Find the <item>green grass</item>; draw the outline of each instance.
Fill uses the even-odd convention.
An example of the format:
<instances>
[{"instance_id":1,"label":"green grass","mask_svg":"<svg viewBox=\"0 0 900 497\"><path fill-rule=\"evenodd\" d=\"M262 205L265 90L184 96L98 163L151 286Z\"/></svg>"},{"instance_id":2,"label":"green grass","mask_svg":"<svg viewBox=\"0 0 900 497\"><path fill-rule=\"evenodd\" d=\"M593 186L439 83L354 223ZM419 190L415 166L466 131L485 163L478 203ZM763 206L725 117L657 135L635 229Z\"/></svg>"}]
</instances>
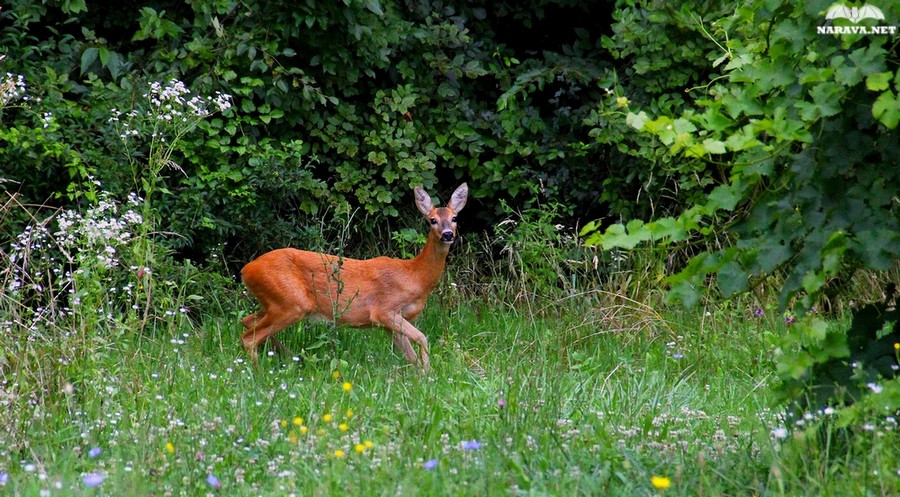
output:
<instances>
[{"instance_id":1,"label":"green grass","mask_svg":"<svg viewBox=\"0 0 900 497\"><path fill-rule=\"evenodd\" d=\"M308 360L262 354L259 369L250 368L238 346L239 318L208 318L171 336L135 338L134 333L99 333L83 342L95 351L64 364L18 371L3 378L3 392L33 392L32 398L0 397L16 418L0 434L0 470L9 475L0 495L146 495L591 495L889 495L900 489L892 455L896 437L892 431L869 437L875 449L862 466L835 451L822 453L817 441L798 438L783 446L769 434L782 423L772 409L767 387L773 380L770 352L779 324L749 317L749 310L730 308L659 314L650 308L627 302L597 307L564 302L547 307L544 317L533 318L501 305L452 305L441 296L434 298L418 324L431 340L433 371L425 377L406 365L382 330L330 329L326 324L304 324L281 333L287 347ZM33 389L53 370L64 379L45 392ZM84 474L105 474L104 482L94 489L83 484ZM671 488L662 491L650 484L652 475L670 478ZM215 474L223 487L216 491L205 480ZM102 448L99 457L87 455L92 447Z\"/></svg>"}]
</instances>

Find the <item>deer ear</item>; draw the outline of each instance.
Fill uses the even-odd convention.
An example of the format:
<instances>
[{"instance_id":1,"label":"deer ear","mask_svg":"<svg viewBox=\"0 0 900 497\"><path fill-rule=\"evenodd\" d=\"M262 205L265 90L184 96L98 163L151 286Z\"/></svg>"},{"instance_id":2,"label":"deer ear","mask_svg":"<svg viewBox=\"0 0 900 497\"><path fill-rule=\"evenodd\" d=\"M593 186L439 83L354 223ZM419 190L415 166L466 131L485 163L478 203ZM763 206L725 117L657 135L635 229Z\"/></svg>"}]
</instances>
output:
<instances>
[{"instance_id":1,"label":"deer ear","mask_svg":"<svg viewBox=\"0 0 900 497\"><path fill-rule=\"evenodd\" d=\"M415 202L418 209L423 215L428 216L429 214L434 208L432 200L429 194L424 190L420 187L415 187L414 190L415 198Z\"/></svg>"},{"instance_id":2,"label":"deer ear","mask_svg":"<svg viewBox=\"0 0 900 497\"><path fill-rule=\"evenodd\" d=\"M466 203L468 195L468 188L465 182L454 191L448 204L448 207L455 213L457 213L463 209Z\"/></svg>"}]
</instances>

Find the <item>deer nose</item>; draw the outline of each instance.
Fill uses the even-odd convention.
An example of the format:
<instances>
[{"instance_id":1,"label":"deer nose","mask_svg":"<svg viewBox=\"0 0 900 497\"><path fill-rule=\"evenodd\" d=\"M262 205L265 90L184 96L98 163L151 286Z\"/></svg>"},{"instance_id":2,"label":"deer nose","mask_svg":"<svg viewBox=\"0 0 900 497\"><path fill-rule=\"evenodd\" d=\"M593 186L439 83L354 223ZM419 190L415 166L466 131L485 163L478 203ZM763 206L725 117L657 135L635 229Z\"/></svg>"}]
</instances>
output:
<instances>
[{"instance_id":1,"label":"deer nose","mask_svg":"<svg viewBox=\"0 0 900 497\"><path fill-rule=\"evenodd\" d=\"M445 242L453 242L454 240L454 233L450 230L446 230L442 232L441 236L441 240Z\"/></svg>"}]
</instances>

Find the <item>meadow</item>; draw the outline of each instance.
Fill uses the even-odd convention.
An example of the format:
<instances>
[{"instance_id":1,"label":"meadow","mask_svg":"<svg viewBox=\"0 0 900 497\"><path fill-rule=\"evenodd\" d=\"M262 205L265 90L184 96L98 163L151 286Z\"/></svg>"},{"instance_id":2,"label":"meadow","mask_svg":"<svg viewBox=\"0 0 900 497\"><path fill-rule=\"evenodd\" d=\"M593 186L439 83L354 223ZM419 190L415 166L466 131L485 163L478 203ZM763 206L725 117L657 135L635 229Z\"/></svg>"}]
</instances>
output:
<instances>
[{"instance_id":1,"label":"meadow","mask_svg":"<svg viewBox=\"0 0 900 497\"><path fill-rule=\"evenodd\" d=\"M432 370L427 376L407 365L383 331L336 328L325 323L297 325L279 335L295 356L262 353L258 369L250 365L239 346L239 316L253 308L251 300L234 289L234 301L216 301L222 315L171 314L170 325L139 333L122 330L89 330L42 343L5 344L0 402L7 413L0 436L1 495L664 495L893 495L900 487L894 451L897 436L888 426L861 432L842 448L792 430L800 420L787 420L768 394L774 376L770 356L775 338L788 323L751 302L732 301L690 311L651 306L600 290L518 307L487 299L465 299L451 276L442 282L418 323L432 341ZM33 358L11 358L15 350L26 350Z\"/></svg>"}]
</instances>

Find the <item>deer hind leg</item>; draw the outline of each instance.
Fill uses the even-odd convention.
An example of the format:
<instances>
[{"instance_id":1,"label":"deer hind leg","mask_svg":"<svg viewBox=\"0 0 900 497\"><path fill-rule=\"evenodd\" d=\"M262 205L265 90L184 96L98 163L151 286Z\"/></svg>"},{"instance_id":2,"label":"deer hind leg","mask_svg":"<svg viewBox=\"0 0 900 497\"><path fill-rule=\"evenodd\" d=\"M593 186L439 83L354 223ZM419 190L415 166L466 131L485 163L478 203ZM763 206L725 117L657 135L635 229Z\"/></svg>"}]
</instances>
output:
<instances>
[{"instance_id":1,"label":"deer hind leg","mask_svg":"<svg viewBox=\"0 0 900 497\"><path fill-rule=\"evenodd\" d=\"M428 356L428 341L424 334L398 313L390 315L375 320L394 333L394 344L400 347L408 361L413 365L420 364L424 372L430 371L430 364ZM415 353L412 349L410 342L415 343L419 349L419 355L417 359Z\"/></svg>"},{"instance_id":2,"label":"deer hind leg","mask_svg":"<svg viewBox=\"0 0 900 497\"><path fill-rule=\"evenodd\" d=\"M267 341L281 354L290 354L289 350L278 340L273 336L278 332L299 321L309 312L302 307L286 308L266 309L252 315L245 317L242 321L245 330L241 337L242 345L255 365L258 359L258 346Z\"/></svg>"}]
</instances>

